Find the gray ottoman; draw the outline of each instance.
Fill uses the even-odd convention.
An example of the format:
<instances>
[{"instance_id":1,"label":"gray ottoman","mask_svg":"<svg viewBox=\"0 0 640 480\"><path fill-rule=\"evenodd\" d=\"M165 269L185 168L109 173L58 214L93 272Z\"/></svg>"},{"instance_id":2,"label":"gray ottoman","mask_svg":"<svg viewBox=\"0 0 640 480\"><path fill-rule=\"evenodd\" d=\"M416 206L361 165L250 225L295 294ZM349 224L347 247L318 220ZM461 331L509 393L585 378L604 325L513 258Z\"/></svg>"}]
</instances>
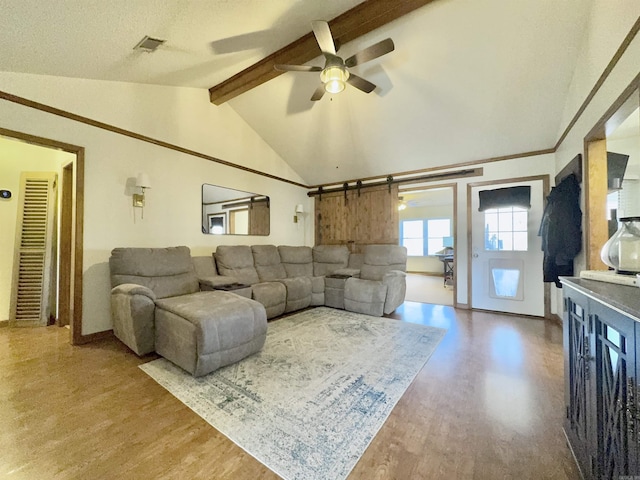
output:
<instances>
[{"instance_id":1,"label":"gray ottoman","mask_svg":"<svg viewBox=\"0 0 640 480\"><path fill-rule=\"evenodd\" d=\"M219 368L236 362L260 350L265 343L267 326L265 309L257 302L231 293L220 291L207 291L156 300L155 327L155 346L156 352L195 376L205 375Z\"/></svg>"}]
</instances>

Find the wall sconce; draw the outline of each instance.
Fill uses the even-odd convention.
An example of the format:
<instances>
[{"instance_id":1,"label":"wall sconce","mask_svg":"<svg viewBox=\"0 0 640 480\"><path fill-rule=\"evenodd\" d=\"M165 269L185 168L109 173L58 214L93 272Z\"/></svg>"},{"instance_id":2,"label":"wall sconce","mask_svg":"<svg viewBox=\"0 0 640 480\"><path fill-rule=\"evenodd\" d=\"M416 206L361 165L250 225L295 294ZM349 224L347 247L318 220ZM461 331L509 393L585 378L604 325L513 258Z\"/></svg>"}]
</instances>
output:
<instances>
[{"instance_id":1,"label":"wall sconce","mask_svg":"<svg viewBox=\"0 0 640 480\"><path fill-rule=\"evenodd\" d=\"M301 217L304 212L304 208L302 204L297 204L295 209L294 222L294 223L298 223L299 219L299 217Z\"/></svg>"},{"instance_id":2,"label":"wall sconce","mask_svg":"<svg viewBox=\"0 0 640 480\"><path fill-rule=\"evenodd\" d=\"M141 194L133 193L133 206L137 207L142 209L142 219L143 217L143 211L145 204L145 189L151 188L151 185L148 174L144 173L138 173L136 180L136 187L141 189Z\"/></svg>"}]
</instances>

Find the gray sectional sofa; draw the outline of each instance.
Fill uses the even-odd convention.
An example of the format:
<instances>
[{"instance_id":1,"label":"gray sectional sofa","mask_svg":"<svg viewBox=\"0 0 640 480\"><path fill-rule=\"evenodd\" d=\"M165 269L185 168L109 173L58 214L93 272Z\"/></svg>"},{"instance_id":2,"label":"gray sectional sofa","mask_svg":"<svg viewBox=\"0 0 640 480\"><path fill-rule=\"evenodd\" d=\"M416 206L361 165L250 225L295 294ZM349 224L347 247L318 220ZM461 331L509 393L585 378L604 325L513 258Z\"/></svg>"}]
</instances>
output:
<instances>
[{"instance_id":1,"label":"gray sectional sofa","mask_svg":"<svg viewBox=\"0 0 640 480\"><path fill-rule=\"evenodd\" d=\"M306 246L236 245L218 247L212 256L191 256L188 247L158 248L118 248L113 250L110 261L112 287L111 302L115 335L140 356L154 351L196 376L205 374L260 350L265 340L267 319L312 306L324 305L377 316L392 312L404 301L407 251L402 246L384 245L366 246L363 254L350 254L346 246Z\"/></svg>"},{"instance_id":2,"label":"gray sectional sofa","mask_svg":"<svg viewBox=\"0 0 640 480\"><path fill-rule=\"evenodd\" d=\"M358 276L362 255L350 255L346 246L332 246L304 247L264 245L248 246L238 246L219 246L212 256L219 276L227 278L229 282L250 285L252 289L252 298L264 305L269 319L280 315L312 306L325 305L325 277L332 274ZM220 282L219 279L210 278L204 282Z\"/></svg>"}]
</instances>

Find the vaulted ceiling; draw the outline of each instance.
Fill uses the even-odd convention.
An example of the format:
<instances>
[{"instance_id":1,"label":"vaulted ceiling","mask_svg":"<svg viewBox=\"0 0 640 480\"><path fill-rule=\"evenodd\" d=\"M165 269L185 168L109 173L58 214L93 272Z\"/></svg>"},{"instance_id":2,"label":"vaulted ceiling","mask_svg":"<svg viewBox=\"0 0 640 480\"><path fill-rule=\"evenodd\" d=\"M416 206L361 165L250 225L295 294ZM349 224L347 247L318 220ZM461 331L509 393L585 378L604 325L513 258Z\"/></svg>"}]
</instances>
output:
<instances>
[{"instance_id":1,"label":"vaulted ceiling","mask_svg":"<svg viewBox=\"0 0 640 480\"><path fill-rule=\"evenodd\" d=\"M552 148L565 125L560 125L566 96L584 34L592 0L436 0L341 46L339 53L343 58L390 36L395 43L395 51L352 70L378 86L370 95L349 87L337 95L325 95L319 103L308 100L319 83L319 74L287 72L228 101L231 106L308 184L315 185L435 167ZM360 4L360 0L206 0L86 0L80 1L0 0L0 70L18 72L210 89L311 31L311 20L331 20ZM131 49L145 35L167 40L155 53L143 53ZM307 64L324 65L319 55Z\"/></svg>"}]
</instances>

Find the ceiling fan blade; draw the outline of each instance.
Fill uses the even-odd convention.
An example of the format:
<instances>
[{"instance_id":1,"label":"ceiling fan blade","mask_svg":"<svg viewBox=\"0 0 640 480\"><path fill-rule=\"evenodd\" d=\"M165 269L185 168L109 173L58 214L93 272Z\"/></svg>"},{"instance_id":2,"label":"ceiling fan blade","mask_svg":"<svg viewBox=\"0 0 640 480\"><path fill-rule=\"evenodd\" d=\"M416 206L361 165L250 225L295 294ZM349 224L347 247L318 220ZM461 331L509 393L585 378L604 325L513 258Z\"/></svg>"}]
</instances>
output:
<instances>
[{"instance_id":1,"label":"ceiling fan blade","mask_svg":"<svg viewBox=\"0 0 640 480\"><path fill-rule=\"evenodd\" d=\"M376 85L352 73L350 73L347 83L360 90L366 93L372 92L376 87Z\"/></svg>"},{"instance_id":2,"label":"ceiling fan blade","mask_svg":"<svg viewBox=\"0 0 640 480\"><path fill-rule=\"evenodd\" d=\"M330 29L328 23L325 21L312 21L312 28L318 44L324 55L329 54L335 56L337 55L336 49Z\"/></svg>"},{"instance_id":3,"label":"ceiling fan blade","mask_svg":"<svg viewBox=\"0 0 640 480\"><path fill-rule=\"evenodd\" d=\"M345 60L344 64L348 67L352 67L369 61L393 51L395 47L393 41L389 38L388 38L364 49Z\"/></svg>"},{"instance_id":4,"label":"ceiling fan blade","mask_svg":"<svg viewBox=\"0 0 640 480\"><path fill-rule=\"evenodd\" d=\"M311 101L316 101L320 100L323 96L325 92L325 89L324 84L321 84L315 91L311 98Z\"/></svg>"},{"instance_id":5,"label":"ceiling fan blade","mask_svg":"<svg viewBox=\"0 0 640 480\"><path fill-rule=\"evenodd\" d=\"M311 72L318 72L322 71L322 68L317 66L296 65L276 64L274 66L275 70L282 71L290 71Z\"/></svg>"}]
</instances>

